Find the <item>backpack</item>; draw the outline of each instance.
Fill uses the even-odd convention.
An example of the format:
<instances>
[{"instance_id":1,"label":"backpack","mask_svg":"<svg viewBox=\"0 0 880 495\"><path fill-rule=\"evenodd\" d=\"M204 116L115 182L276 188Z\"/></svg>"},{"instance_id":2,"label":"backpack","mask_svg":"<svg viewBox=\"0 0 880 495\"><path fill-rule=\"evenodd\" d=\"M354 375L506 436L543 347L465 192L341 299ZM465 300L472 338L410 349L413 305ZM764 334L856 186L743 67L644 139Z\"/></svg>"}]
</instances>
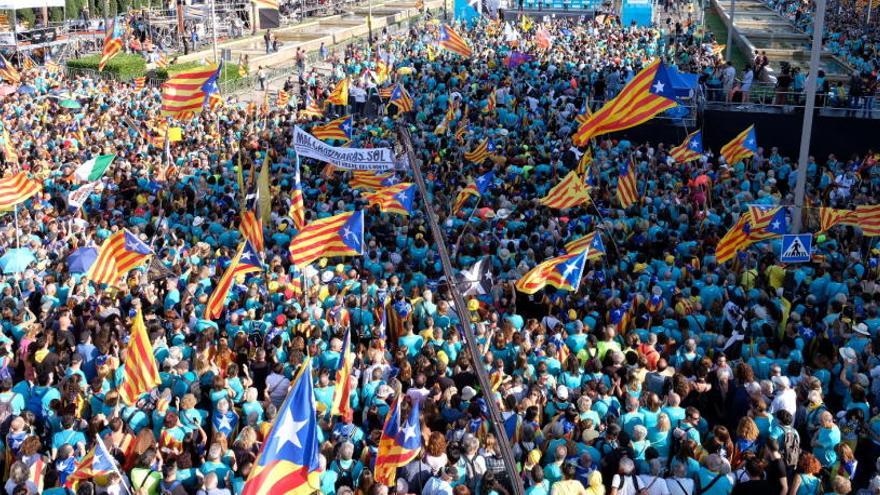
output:
<instances>
[{"instance_id":1,"label":"backpack","mask_svg":"<svg viewBox=\"0 0 880 495\"><path fill-rule=\"evenodd\" d=\"M348 469L343 468L341 464L337 464L339 471L337 479L335 485L335 489L338 490L344 486L354 489L355 485L352 472L355 464L353 460Z\"/></svg>"},{"instance_id":2,"label":"backpack","mask_svg":"<svg viewBox=\"0 0 880 495\"><path fill-rule=\"evenodd\" d=\"M466 480L466 486L470 489L471 493L478 493L478 488L481 478L476 472L474 460L465 455L462 456L465 462ZM478 453L474 458L475 460L478 456Z\"/></svg>"},{"instance_id":3,"label":"backpack","mask_svg":"<svg viewBox=\"0 0 880 495\"><path fill-rule=\"evenodd\" d=\"M799 435L796 430L790 427L783 427L784 431L780 447L782 458L787 467L791 468L796 467L801 453L800 440Z\"/></svg>"}]
</instances>

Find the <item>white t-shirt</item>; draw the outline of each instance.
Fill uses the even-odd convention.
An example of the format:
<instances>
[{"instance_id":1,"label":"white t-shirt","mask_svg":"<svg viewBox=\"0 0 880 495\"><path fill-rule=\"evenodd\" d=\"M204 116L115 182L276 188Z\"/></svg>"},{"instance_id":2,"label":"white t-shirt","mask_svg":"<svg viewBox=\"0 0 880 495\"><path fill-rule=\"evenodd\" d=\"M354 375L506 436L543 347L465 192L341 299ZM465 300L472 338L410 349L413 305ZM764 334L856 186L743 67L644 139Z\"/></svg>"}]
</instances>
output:
<instances>
[{"instance_id":1,"label":"white t-shirt","mask_svg":"<svg viewBox=\"0 0 880 495\"><path fill-rule=\"evenodd\" d=\"M648 495L669 495L669 490L666 481L662 478L651 475L644 474L639 476L639 480L640 482L639 487L647 492Z\"/></svg>"},{"instance_id":2,"label":"white t-shirt","mask_svg":"<svg viewBox=\"0 0 880 495\"><path fill-rule=\"evenodd\" d=\"M688 478L667 478L666 482L669 495L694 495L694 481Z\"/></svg>"}]
</instances>

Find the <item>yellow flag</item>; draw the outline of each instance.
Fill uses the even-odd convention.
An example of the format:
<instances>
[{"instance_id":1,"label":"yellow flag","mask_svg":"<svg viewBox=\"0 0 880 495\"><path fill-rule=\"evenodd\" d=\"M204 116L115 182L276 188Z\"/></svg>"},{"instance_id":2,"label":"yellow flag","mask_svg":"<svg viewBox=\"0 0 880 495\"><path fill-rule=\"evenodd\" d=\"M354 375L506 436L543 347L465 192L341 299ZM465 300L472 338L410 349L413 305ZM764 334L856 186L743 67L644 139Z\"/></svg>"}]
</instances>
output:
<instances>
[{"instance_id":1,"label":"yellow flag","mask_svg":"<svg viewBox=\"0 0 880 495\"><path fill-rule=\"evenodd\" d=\"M168 129L168 139L172 142L177 142L182 140L182 127L172 127Z\"/></svg>"},{"instance_id":2,"label":"yellow flag","mask_svg":"<svg viewBox=\"0 0 880 495\"><path fill-rule=\"evenodd\" d=\"M257 184L259 196L259 213L264 225L268 225L271 220L271 200L269 182L270 161L268 149L259 175Z\"/></svg>"}]
</instances>

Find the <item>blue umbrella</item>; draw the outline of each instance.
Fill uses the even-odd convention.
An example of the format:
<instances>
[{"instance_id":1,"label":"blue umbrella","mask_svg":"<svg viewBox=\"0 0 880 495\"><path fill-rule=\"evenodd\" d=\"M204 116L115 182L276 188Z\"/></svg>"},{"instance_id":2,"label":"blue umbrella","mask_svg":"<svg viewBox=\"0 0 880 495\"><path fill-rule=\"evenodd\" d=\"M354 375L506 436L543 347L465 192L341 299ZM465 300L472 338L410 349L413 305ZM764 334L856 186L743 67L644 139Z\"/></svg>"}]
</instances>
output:
<instances>
[{"instance_id":1,"label":"blue umbrella","mask_svg":"<svg viewBox=\"0 0 880 495\"><path fill-rule=\"evenodd\" d=\"M17 92L21 94L33 94L37 91L36 90L33 86L23 85L18 88Z\"/></svg>"},{"instance_id":2,"label":"blue umbrella","mask_svg":"<svg viewBox=\"0 0 880 495\"><path fill-rule=\"evenodd\" d=\"M32 251L27 248L17 248L7 251L0 259L0 269L2 269L4 274L17 273L25 271L30 263L37 261Z\"/></svg>"},{"instance_id":3,"label":"blue umbrella","mask_svg":"<svg viewBox=\"0 0 880 495\"><path fill-rule=\"evenodd\" d=\"M90 247L86 247L75 250L67 259L70 273L86 273L95 261L98 255L98 249Z\"/></svg>"}]
</instances>

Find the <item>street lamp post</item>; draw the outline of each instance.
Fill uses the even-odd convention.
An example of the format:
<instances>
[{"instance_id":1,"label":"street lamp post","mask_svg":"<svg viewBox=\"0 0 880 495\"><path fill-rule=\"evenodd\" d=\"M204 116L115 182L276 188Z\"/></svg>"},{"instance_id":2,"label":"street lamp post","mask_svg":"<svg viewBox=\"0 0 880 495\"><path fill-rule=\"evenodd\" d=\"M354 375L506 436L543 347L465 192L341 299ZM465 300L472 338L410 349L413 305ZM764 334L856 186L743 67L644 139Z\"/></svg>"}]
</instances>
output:
<instances>
[{"instance_id":1,"label":"street lamp post","mask_svg":"<svg viewBox=\"0 0 880 495\"><path fill-rule=\"evenodd\" d=\"M372 18L372 0L368 0L368 17L367 21L368 29L368 42L371 49L372 49L373 45Z\"/></svg>"},{"instance_id":2,"label":"street lamp post","mask_svg":"<svg viewBox=\"0 0 880 495\"><path fill-rule=\"evenodd\" d=\"M792 233L800 233L802 225L802 212L805 196L806 178L814 110L817 87L818 70L826 9L826 0L817 0L814 19L812 44L808 77L806 81L806 102L803 120L796 182L792 229Z\"/></svg>"}]
</instances>

